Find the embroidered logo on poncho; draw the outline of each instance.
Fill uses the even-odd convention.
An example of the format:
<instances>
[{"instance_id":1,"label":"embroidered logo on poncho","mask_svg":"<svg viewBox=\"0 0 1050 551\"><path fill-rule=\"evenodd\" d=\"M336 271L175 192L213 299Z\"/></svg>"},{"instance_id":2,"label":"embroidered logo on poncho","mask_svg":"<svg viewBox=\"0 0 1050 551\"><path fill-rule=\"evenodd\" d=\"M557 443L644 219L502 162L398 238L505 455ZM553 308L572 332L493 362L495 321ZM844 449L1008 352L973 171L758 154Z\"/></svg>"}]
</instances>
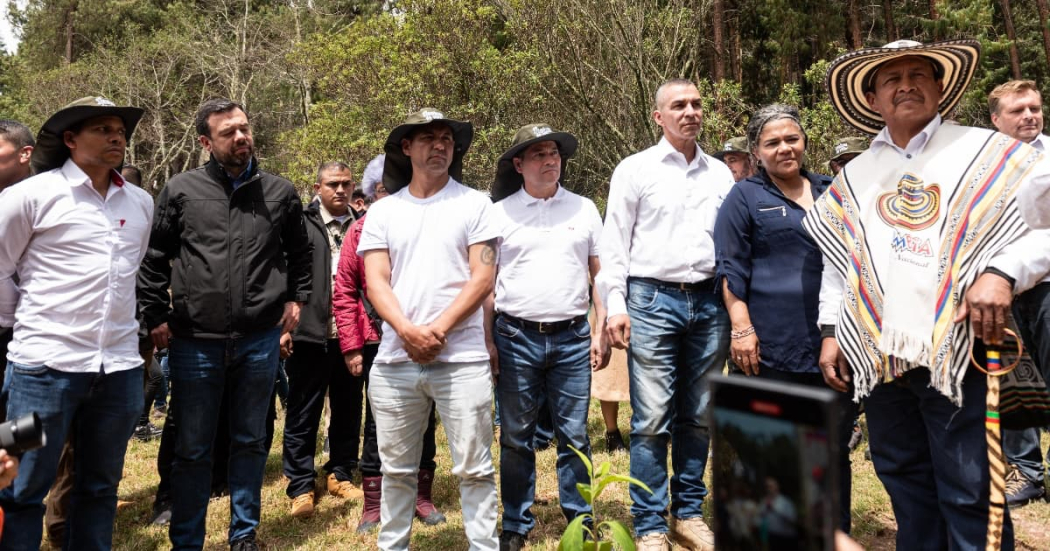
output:
<instances>
[{"instance_id":1,"label":"embroidered logo on poncho","mask_svg":"<svg viewBox=\"0 0 1050 551\"><path fill-rule=\"evenodd\" d=\"M916 231L930 227L938 218L940 202L940 192L939 187L936 183L924 187L922 180L910 173L904 175L899 182L897 191L884 194L879 197L877 203L879 216L888 225L892 227L901 227Z\"/></svg>"}]
</instances>

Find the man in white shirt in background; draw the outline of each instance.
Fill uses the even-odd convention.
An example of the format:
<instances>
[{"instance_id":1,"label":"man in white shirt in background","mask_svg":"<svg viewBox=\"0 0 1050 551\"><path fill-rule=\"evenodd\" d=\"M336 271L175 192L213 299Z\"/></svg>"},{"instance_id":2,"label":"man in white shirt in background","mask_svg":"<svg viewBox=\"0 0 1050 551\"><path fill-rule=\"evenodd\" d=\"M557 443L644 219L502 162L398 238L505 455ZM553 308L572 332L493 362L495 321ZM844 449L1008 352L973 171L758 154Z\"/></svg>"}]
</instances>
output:
<instances>
[{"instance_id":1,"label":"man in white shirt in background","mask_svg":"<svg viewBox=\"0 0 1050 551\"><path fill-rule=\"evenodd\" d=\"M596 371L608 365L609 349L604 332L605 313L600 300L595 293L596 332L594 338L587 317L591 302L589 281L600 269L597 249L602 220L592 201L564 189L562 179L564 164L576 150L579 141L569 133L555 132L546 124L531 124L518 129L511 146L500 158L492 193L502 240L496 281L494 326L487 328L498 352L499 375L497 389L501 407L501 498L504 507L500 551L517 551L524 548L526 537L536 522L530 508L534 499L536 473L534 439L541 412L549 406L558 447L557 471L561 509L568 522L592 509L577 492L576 483L589 483L586 467L569 445L590 457L587 423L592 369Z\"/></svg>"},{"instance_id":2,"label":"man in white shirt in background","mask_svg":"<svg viewBox=\"0 0 1050 551\"><path fill-rule=\"evenodd\" d=\"M471 123L452 120L430 108L411 114L387 138L383 183L391 195L369 208L357 252L363 255L369 298L383 323L381 344L369 375L368 395L375 419L383 476L379 549L407 551L417 493L417 476L425 429L433 402L447 434L454 473L459 479L464 526L471 550L496 550L496 479L490 451L492 440L492 386L481 304L493 289L499 230L493 220L491 201L484 195L461 184L462 159L473 138Z\"/></svg>"},{"instance_id":3,"label":"man in white shirt in background","mask_svg":"<svg viewBox=\"0 0 1050 551\"><path fill-rule=\"evenodd\" d=\"M1025 143L1046 154L1047 138L1042 134L1043 124L1042 99L1035 82L1028 80L1012 80L996 87L989 95L989 111L994 126L1001 132ZM1019 430L1002 430L1003 451L1009 464L1014 467L1007 476L1006 494L1007 504L1011 507L1019 507L1033 500L1044 497L1044 459L1041 449L1039 427ZM1044 278L1038 285L1014 298L1012 311L1023 341L1036 366L1045 374L1050 358L1050 278Z\"/></svg>"},{"instance_id":4,"label":"man in white shirt in background","mask_svg":"<svg viewBox=\"0 0 1050 551\"><path fill-rule=\"evenodd\" d=\"M143 112L140 108L118 107L102 97L77 100L53 115L42 127L31 161L38 175L6 191L0 205L0 316L0 326L14 325L3 392L8 396L7 418L19 418L33 411L40 415L47 437L47 446L24 454L14 485L0 492L0 504L6 516L0 549L36 549L40 546L45 497L55 477L61 448L69 435L75 442L74 481L65 546L69 549L108 549L111 545L118 484L122 474L126 446L143 404L142 363L138 350L135 292L136 274L148 244L152 198L140 188L126 183L116 170L123 162L126 144Z\"/></svg>"},{"instance_id":5,"label":"man in white shirt in background","mask_svg":"<svg viewBox=\"0 0 1050 551\"><path fill-rule=\"evenodd\" d=\"M702 151L696 141L702 126L701 98L697 87L689 80L677 79L665 82L656 90L654 120L664 131L659 144L622 160L612 176L605 223L599 247L602 269L596 281L608 312L608 329L613 346L628 348L632 416L630 474L652 488L652 494L637 486L631 485L632 513L640 551L670 550L669 534L679 546L696 550L712 550L715 538L703 520L702 502L709 493L703 481L710 439L706 418L709 396L705 375L725 365L730 336L730 322L719 293L715 292L715 254L712 233L718 209L735 181L728 167ZM668 493L667 449L671 443L673 475ZM669 526L667 516L668 502L672 518Z\"/></svg>"}]
</instances>

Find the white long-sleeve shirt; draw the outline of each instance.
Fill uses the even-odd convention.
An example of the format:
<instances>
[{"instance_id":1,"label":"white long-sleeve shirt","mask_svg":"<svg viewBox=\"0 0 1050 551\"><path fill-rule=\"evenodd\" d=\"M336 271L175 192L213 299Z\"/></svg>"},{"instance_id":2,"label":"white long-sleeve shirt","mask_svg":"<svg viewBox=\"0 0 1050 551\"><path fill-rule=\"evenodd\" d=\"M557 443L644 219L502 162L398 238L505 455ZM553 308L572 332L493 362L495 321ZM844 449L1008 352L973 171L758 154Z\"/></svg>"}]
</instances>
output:
<instances>
[{"instance_id":1,"label":"white long-sleeve shirt","mask_svg":"<svg viewBox=\"0 0 1050 551\"><path fill-rule=\"evenodd\" d=\"M135 289L137 272L147 247L152 216L152 199L145 191L124 181L116 171L106 197L102 197L92 186L90 178L70 159L60 168L43 173L0 192L0 326L14 326L13 340L9 347L8 360L34 366L43 365L64 372L112 372L134 368L143 363L138 353Z\"/></svg>"},{"instance_id":2,"label":"white long-sleeve shirt","mask_svg":"<svg viewBox=\"0 0 1050 551\"><path fill-rule=\"evenodd\" d=\"M1050 231L1030 231L1002 249L991 260L989 265L1015 279L1013 291L1017 294L1027 290L1044 281L1050 281ZM822 281L819 301L818 324L822 326L837 324L845 280L830 262L825 262L822 274ZM923 152L928 141L942 125L941 115L936 115L932 121L903 148L895 145L885 127L871 142L871 149L890 147L898 152L902 163ZM1044 168L1030 178L1034 179L1047 179L1050 172L1050 159L1045 159L1042 164ZM1042 144L1032 143L1033 147L1043 151Z\"/></svg>"},{"instance_id":3,"label":"white long-sleeve shirt","mask_svg":"<svg viewBox=\"0 0 1050 551\"><path fill-rule=\"evenodd\" d=\"M693 161L688 163L685 157L663 137L658 144L621 161L611 179L604 227L599 244L599 255L602 267L596 279L598 290L605 302L609 317L626 313L627 276L652 278L675 283L690 283L712 278L715 271L714 225L718 210L735 181L727 166L704 153L697 145Z\"/></svg>"}]
</instances>

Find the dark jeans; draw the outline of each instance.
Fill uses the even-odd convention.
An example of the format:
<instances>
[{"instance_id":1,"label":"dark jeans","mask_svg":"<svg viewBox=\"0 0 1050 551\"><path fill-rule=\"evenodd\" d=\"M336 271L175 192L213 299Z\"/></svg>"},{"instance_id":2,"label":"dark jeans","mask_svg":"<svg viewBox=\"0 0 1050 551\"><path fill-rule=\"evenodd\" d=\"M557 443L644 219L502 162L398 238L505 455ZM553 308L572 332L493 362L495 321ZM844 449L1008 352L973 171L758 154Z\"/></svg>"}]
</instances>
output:
<instances>
[{"instance_id":1,"label":"dark jeans","mask_svg":"<svg viewBox=\"0 0 1050 551\"><path fill-rule=\"evenodd\" d=\"M1050 371L1050 315L1050 283L1042 283L1015 298L1013 306L1013 314L1018 326L1023 343L1045 379ZM1003 449L1009 463L1017 467L1029 480L1042 484L1044 479L1044 458L1041 448L1039 427L1020 430L1003 430Z\"/></svg>"},{"instance_id":2,"label":"dark jeans","mask_svg":"<svg viewBox=\"0 0 1050 551\"><path fill-rule=\"evenodd\" d=\"M554 426L558 442L557 475L562 512L569 522L579 515L591 512L591 508L578 493L577 483L590 483L585 464L568 446L573 446L586 456L590 457L590 443L587 432L587 416L590 399L591 370L590 365L590 326L585 320L556 333L544 334L520 326L501 315L496 318L494 338L499 354L500 373L497 390L504 416L500 436L500 483L503 508L503 531L527 535L535 525L535 518L530 509L534 501L536 470L534 442L539 420L545 414L549 418L553 415L558 421Z\"/></svg>"},{"instance_id":3,"label":"dark jeans","mask_svg":"<svg viewBox=\"0 0 1050 551\"><path fill-rule=\"evenodd\" d=\"M327 390L331 409L331 419L328 433L330 444L329 460L323 467L326 473L335 474L338 480L352 480L353 472L357 467L362 418L363 379L351 375L346 365L337 340L329 340L326 345L306 342L294 342L293 353L286 362L289 388L283 445L283 470L289 481L286 492L290 498L313 491L315 475L314 459L318 432Z\"/></svg>"},{"instance_id":4,"label":"dark jeans","mask_svg":"<svg viewBox=\"0 0 1050 551\"><path fill-rule=\"evenodd\" d=\"M150 354L145 372L144 391L144 405L143 410L138 422L141 426L148 423L154 402L163 382L164 378L159 362Z\"/></svg>"},{"instance_id":5,"label":"dark jeans","mask_svg":"<svg viewBox=\"0 0 1050 551\"><path fill-rule=\"evenodd\" d=\"M964 379L962 407L957 407L930 385L930 372L924 368L918 368L891 382L879 384L865 400L872 463L890 498L898 527L896 543L898 550L938 550L975 551L985 548L989 509L990 475L985 430L986 376L971 368ZM1014 550L1013 528L1007 509L1002 536L1002 551Z\"/></svg>"},{"instance_id":6,"label":"dark jeans","mask_svg":"<svg viewBox=\"0 0 1050 551\"><path fill-rule=\"evenodd\" d=\"M379 455L375 421L366 396L364 434L361 454L360 469L363 477L377 477L382 476L381 469L382 464ZM424 437L419 469L432 471L436 469L435 457L436 453L435 431L436 423L435 407L432 405ZM376 355L378 351L378 344L367 344L363 349L363 380L367 390L369 374Z\"/></svg>"},{"instance_id":7,"label":"dark jeans","mask_svg":"<svg viewBox=\"0 0 1050 551\"><path fill-rule=\"evenodd\" d=\"M278 360L279 327L238 338L218 339L174 338L171 345L169 360L172 382L172 406L176 411L177 423L173 465L171 474L172 516L169 534L174 550L202 548L205 534L205 519L210 496L213 448L224 391L228 391L230 440L228 479L231 498L231 518L228 536L230 542L254 535L260 517L261 489L267 453L265 446L267 418L273 403L273 392Z\"/></svg>"},{"instance_id":8,"label":"dark jeans","mask_svg":"<svg viewBox=\"0 0 1050 551\"><path fill-rule=\"evenodd\" d=\"M142 403L142 370L138 368L110 373L67 373L40 366L28 366L9 362L3 388L9 397L7 413L13 420L35 411L40 417L49 442L45 447L28 452L22 456L18 475L12 486L0 491L0 507L4 510L5 520L0 550L39 549L42 533L43 501L54 482L63 445L70 434L74 440L73 470L78 474L74 480L67 523L66 547L70 549L107 549L111 548L118 484L122 475L126 448Z\"/></svg>"},{"instance_id":9,"label":"dark jeans","mask_svg":"<svg viewBox=\"0 0 1050 551\"><path fill-rule=\"evenodd\" d=\"M848 392L835 392L839 399L840 414L838 437L839 455L838 459L840 483L839 502L840 521L839 529L848 534L851 527L851 462L848 444L853 432L853 422L857 415L858 405L852 401L852 390ZM758 377L764 379L794 383L817 388L829 388L820 373L797 373L780 371L773 369L761 369Z\"/></svg>"}]
</instances>

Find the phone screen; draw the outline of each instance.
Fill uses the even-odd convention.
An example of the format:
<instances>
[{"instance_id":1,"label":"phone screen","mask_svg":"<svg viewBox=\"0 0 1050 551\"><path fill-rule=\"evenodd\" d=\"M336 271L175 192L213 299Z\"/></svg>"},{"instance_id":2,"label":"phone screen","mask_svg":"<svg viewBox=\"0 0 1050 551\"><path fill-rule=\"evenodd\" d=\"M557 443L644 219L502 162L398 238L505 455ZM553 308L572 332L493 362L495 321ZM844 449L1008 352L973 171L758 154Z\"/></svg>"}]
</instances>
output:
<instances>
[{"instance_id":1,"label":"phone screen","mask_svg":"<svg viewBox=\"0 0 1050 551\"><path fill-rule=\"evenodd\" d=\"M713 399L712 418L714 463L713 477L716 548L723 551L737 550L758 551L821 551L832 548L837 481L832 459L831 422L830 409L834 407L834 397L814 396L812 388L776 383L775 388L762 388L764 381L731 381L718 387Z\"/></svg>"}]
</instances>

